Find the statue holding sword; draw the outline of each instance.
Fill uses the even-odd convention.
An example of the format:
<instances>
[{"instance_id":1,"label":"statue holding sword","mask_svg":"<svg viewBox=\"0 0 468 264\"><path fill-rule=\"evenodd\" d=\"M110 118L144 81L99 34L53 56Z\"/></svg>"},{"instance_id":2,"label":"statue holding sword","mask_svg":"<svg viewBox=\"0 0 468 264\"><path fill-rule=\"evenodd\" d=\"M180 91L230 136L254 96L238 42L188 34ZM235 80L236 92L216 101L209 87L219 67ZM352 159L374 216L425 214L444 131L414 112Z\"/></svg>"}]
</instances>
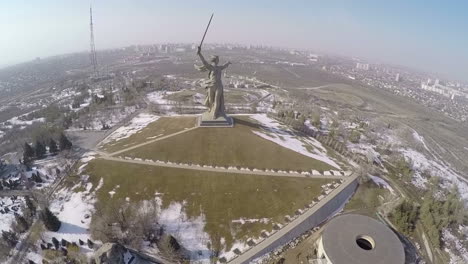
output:
<instances>
[{"instance_id":1,"label":"statue holding sword","mask_svg":"<svg viewBox=\"0 0 468 264\"><path fill-rule=\"evenodd\" d=\"M208 71L208 79L204 85L207 91L207 95L204 104L208 109L206 113L205 112L206 117L214 120L220 117L225 117L225 110L223 89L222 78L222 71L228 67L232 63L228 62L223 65L219 65L219 57L215 55L210 60L211 64L207 62L201 52L201 48L208 29L210 25L213 15L212 15L209 22L204 35L200 44L197 49L197 53L203 65L201 66L195 66L198 70L203 72Z\"/></svg>"}]
</instances>

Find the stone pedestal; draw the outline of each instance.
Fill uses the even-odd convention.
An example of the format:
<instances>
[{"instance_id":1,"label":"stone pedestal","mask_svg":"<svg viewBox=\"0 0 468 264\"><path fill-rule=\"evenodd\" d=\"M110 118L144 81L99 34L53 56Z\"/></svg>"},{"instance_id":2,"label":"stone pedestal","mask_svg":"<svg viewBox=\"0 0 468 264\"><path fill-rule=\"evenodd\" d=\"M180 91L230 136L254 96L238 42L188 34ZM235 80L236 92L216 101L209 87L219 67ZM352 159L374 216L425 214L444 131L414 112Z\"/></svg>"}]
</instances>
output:
<instances>
[{"instance_id":1,"label":"stone pedestal","mask_svg":"<svg viewBox=\"0 0 468 264\"><path fill-rule=\"evenodd\" d=\"M221 116L215 119L211 118L208 113L203 113L198 119L198 126L201 127L232 127L234 126L234 122L233 118L226 115Z\"/></svg>"}]
</instances>

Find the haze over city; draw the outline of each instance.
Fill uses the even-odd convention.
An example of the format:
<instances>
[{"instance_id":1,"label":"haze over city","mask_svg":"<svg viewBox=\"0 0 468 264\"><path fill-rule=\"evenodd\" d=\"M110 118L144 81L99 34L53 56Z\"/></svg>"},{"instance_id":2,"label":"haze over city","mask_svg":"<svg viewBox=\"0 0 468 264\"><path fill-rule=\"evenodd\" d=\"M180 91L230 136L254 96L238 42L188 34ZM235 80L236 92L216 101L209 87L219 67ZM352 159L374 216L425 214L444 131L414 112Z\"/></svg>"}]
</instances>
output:
<instances>
[{"instance_id":1,"label":"haze over city","mask_svg":"<svg viewBox=\"0 0 468 264\"><path fill-rule=\"evenodd\" d=\"M292 1L287 3L281 1L158 1L103 0L92 2L95 19L96 46L98 50L136 44L146 44L166 42L198 42L209 15L214 12L215 18L206 42L254 44L313 50L348 56L356 56L383 62L412 67L426 71L439 73L450 78L467 80L468 52L465 48L468 44L468 20L465 13L468 7L464 1L358 1ZM89 27L88 23L89 1L70 1L47 0L43 1L10 1L3 3L0 12L0 29L3 36L0 45L0 65L4 66L43 57L87 50L89 45Z\"/></svg>"}]
</instances>

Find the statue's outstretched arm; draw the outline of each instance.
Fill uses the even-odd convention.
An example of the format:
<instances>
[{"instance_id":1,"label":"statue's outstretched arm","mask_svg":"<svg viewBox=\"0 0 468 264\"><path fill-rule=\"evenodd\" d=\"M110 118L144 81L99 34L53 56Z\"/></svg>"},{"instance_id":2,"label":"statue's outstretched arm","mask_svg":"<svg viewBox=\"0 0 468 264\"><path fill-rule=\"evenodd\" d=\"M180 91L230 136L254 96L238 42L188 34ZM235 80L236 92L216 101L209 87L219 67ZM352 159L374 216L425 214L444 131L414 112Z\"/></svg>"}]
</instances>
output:
<instances>
[{"instance_id":1,"label":"statue's outstretched arm","mask_svg":"<svg viewBox=\"0 0 468 264\"><path fill-rule=\"evenodd\" d=\"M231 64L233 64L229 61L220 67L223 69L225 69Z\"/></svg>"}]
</instances>

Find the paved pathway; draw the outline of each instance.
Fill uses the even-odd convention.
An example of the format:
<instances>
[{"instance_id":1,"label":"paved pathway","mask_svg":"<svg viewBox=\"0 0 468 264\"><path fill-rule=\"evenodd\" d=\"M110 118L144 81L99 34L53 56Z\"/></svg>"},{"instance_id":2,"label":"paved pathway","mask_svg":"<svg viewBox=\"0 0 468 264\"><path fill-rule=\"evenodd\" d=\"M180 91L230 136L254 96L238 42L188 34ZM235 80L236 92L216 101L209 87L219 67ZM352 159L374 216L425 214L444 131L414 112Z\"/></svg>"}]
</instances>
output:
<instances>
[{"instance_id":1,"label":"paved pathway","mask_svg":"<svg viewBox=\"0 0 468 264\"><path fill-rule=\"evenodd\" d=\"M343 183L339 187L335 189L329 194L319 202L311 208L278 231L250 249L228 263L236 264L247 263L250 259L263 250L285 235L306 220L324 205L334 198L350 184L354 182L358 176L356 173L351 176Z\"/></svg>"},{"instance_id":2,"label":"paved pathway","mask_svg":"<svg viewBox=\"0 0 468 264\"><path fill-rule=\"evenodd\" d=\"M172 137L177 135L182 134L195 129L199 127L195 127L184 129L186 130L179 131L175 133L164 136L151 140L123 149L116 152L111 153L107 154L110 156L114 156L124 152L138 148L143 146L149 144L162 140ZM101 150L100 153L103 153Z\"/></svg>"}]
</instances>

